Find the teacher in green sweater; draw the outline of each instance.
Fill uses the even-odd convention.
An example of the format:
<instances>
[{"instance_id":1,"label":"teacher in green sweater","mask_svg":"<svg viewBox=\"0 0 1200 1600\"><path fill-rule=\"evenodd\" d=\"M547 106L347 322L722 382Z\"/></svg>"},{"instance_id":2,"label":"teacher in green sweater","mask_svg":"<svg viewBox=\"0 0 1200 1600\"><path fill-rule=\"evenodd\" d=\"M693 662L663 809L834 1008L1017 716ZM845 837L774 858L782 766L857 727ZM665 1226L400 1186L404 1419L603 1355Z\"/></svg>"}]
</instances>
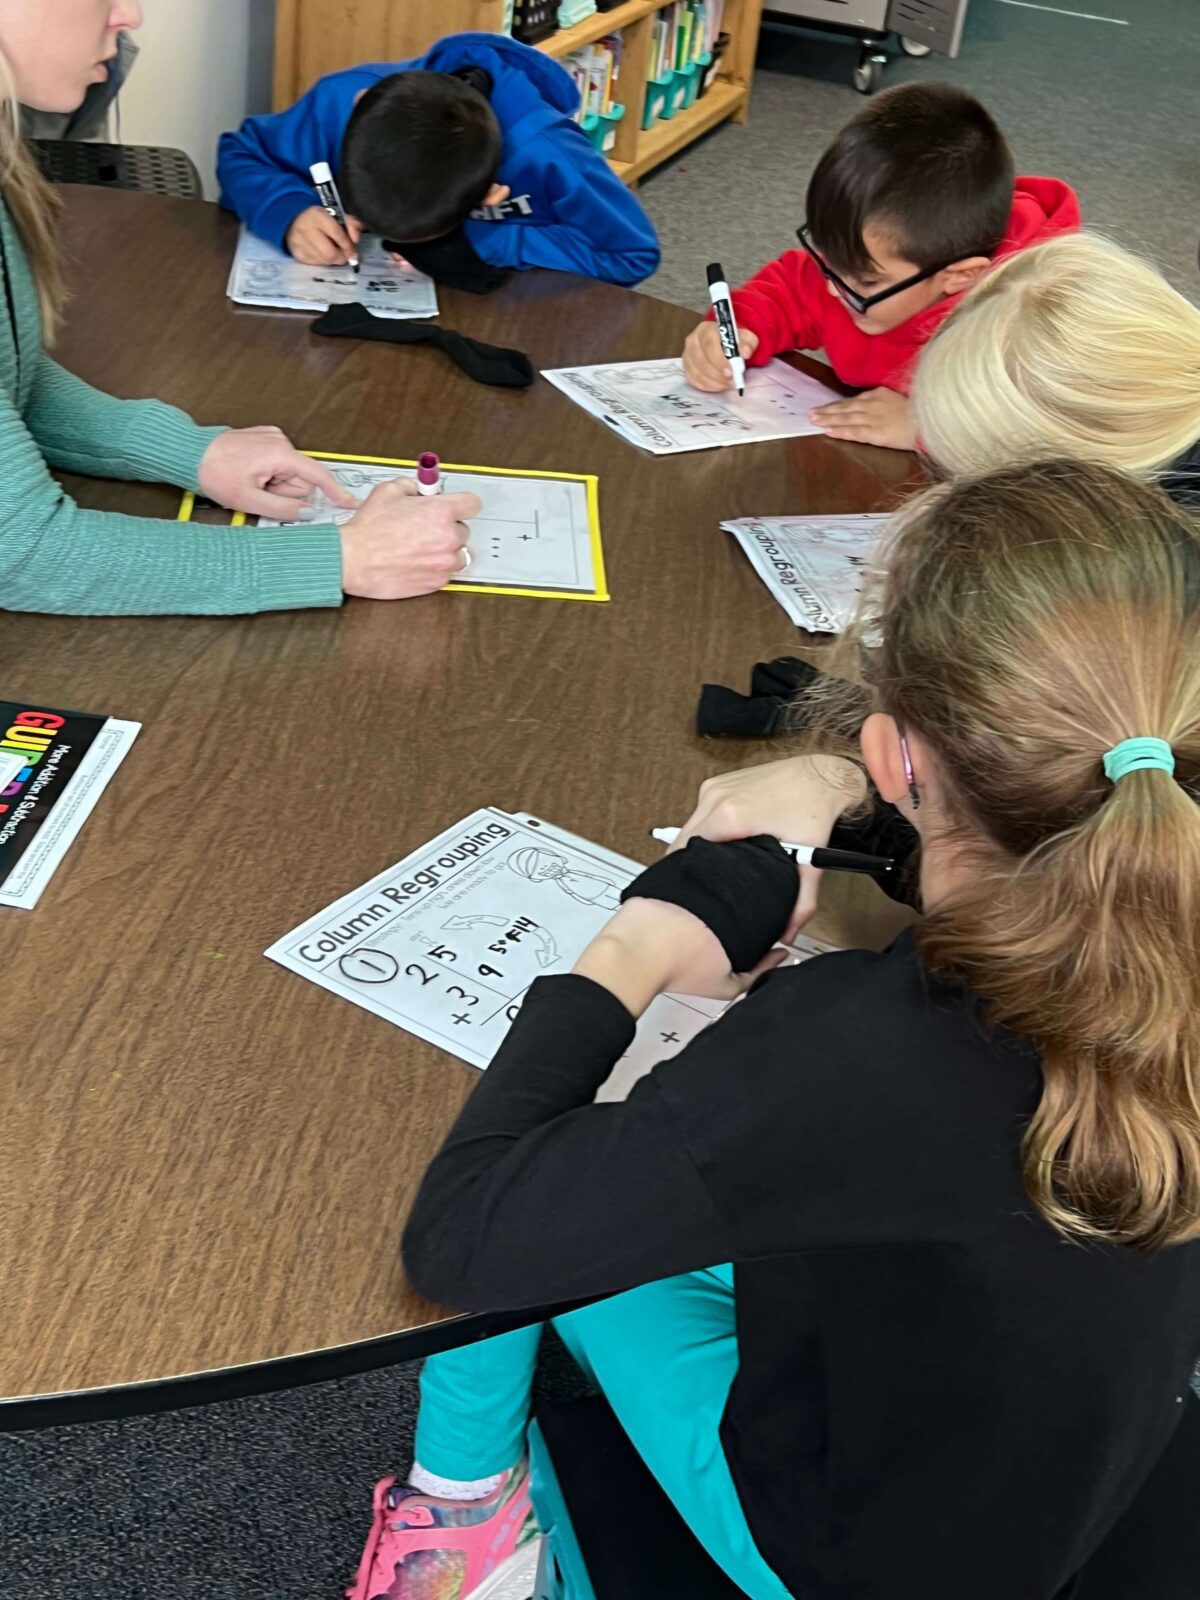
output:
<instances>
[{"instance_id":1,"label":"teacher in green sweater","mask_svg":"<svg viewBox=\"0 0 1200 1600\"><path fill-rule=\"evenodd\" d=\"M46 112L73 112L117 52L117 34L141 25L139 0L1 0L0 16L0 198L0 284L7 314L0 315L0 609L78 614L237 613L340 604L343 593L395 600L434 591L467 565L465 519L477 513L481 503L469 493L418 499L407 483L383 485L344 526L262 529L205 527L82 509L66 496L48 469L167 483L197 491L224 507L289 519L317 486L336 504L354 505L323 465L303 456L276 427L229 429L199 426L179 410L159 402L118 400L68 373L45 353L60 319L65 290L54 237L58 199L37 171L18 135L18 103Z\"/></svg>"}]
</instances>

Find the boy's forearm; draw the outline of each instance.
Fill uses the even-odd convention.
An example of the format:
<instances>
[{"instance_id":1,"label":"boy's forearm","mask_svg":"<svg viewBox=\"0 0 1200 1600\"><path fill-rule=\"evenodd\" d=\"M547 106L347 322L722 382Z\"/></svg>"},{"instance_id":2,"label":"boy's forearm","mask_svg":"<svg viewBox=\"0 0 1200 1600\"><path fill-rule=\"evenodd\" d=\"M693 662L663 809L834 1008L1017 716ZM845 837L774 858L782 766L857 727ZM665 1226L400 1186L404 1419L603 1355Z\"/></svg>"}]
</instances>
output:
<instances>
[{"instance_id":1,"label":"boy's forearm","mask_svg":"<svg viewBox=\"0 0 1200 1600\"><path fill-rule=\"evenodd\" d=\"M578 227L556 224L541 227L509 228L505 234L503 224L488 224L497 230L497 236L487 242L487 258L493 265L525 269L540 267L563 271L575 271L602 281L631 286L650 276L659 265L658 247L632 244L626 249L613 249L606 238L606 248L600 248L588 233Z\"/></svg>"},{"instance_id":2,"label":"boy's forearm","mask_svg":"<svg viewBox=\"0 0 1200 1600\"><path fill-rule=\"evenodd\" d=\"M300 175L277 162L264 150L257 148L245 129L221 136L217 168L221 205L243 220L255 234L281 250L285 250L288 231L298 215L316 202L315 193Z\"/></svg>"}]
</instances>

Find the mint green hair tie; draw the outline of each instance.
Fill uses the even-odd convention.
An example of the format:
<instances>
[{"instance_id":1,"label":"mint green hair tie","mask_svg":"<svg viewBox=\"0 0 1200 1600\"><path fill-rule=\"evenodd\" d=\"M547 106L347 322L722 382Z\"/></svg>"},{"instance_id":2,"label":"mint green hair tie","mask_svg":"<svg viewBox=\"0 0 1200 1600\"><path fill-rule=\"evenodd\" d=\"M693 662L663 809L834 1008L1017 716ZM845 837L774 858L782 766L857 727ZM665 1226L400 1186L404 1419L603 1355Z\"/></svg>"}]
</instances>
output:
<instances>
[{"instance_id":1,"label":"mint green hair tie","mask_svg":"<svg viewBox=\"0 0 1200 1600\"><path fill-rule=\"evenodd\" d=\"M1130 772L1138 770L1161 770L1173 775L1175 764L1173 753L1168 742L1157 737L1141 736L1123 740L1106 752L1103 758L1104 774L1115 784Z\"/></svg>"}]
</instances>

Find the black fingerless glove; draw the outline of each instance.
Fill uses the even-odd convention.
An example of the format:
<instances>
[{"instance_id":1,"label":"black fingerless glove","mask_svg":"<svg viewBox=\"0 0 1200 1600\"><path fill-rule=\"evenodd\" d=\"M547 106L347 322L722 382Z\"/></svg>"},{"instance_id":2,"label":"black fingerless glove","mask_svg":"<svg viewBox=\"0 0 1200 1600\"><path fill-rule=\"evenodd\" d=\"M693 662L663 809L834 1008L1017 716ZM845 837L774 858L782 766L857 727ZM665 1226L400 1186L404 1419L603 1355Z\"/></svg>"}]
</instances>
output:
<instances>
[{"instance_id":1,"label":"black fingerless glove","mask_svg":"<svg viewBox=\"0 0 1200 1600\"><path fill-rule=\"evenodd\" d=\"M719 843L693 837L684 849L666 855L645 870L621 893L621 901L641 896L675 904L696 916L714 933L729 957L732 972L747 973L765 956L788 927L799 892L798 868L777 839L765 835L743 840Z\"/></svg>"}]
</instances>

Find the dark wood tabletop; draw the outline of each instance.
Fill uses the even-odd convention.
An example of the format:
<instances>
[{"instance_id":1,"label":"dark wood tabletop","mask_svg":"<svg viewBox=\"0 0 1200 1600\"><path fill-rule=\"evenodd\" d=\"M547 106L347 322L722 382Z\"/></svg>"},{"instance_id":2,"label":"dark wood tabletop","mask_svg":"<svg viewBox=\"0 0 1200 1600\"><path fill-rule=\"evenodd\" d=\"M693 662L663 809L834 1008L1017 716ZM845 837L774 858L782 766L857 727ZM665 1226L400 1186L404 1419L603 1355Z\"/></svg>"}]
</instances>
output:
<instances>
[{"instance_id":1,"label":"dark wood tabletop","mask_svg":"<svg viewBox=\"0 0 1200 1600\"><path fill-rule=\"evenodd\" d=\"M300 447L401 457L431 447L448 460L598 474L610 605L464 594L234 619L2 617L0 696L139 720L145 728L34 912L0 910L0 957L7 1013L0 1076L0 1397L42 1396L210 1373L428 1328L449 1316L406 1287L396 1244L416 1184L476 1077L473 1068L263 959L274 939L482 804L526 810L645 861L648 824L686 818L703 777L781 753L780 747L698 739L693 716L702 680L745 686L751 664L804 643L718 522L723 516L879 509L913 469L909 457L813 438L655 459L630 448L541 379L523 393L479 387L435 351L316 338L302 314L236 309L224 296L236 225L209 204L70 187L63 233L75 294L57 356L78 374L121 396L159 396L207 423L278 423ZM677 354L695 315L645 295L551 273L528 273L488 298L441 292L444 324L527 352L536 367ZM824 929L878 942L893 922L871 885L839 885ZM171 517L178 490L71 479L68 487L87 505Z\"/></svg>"}]
</instances>

